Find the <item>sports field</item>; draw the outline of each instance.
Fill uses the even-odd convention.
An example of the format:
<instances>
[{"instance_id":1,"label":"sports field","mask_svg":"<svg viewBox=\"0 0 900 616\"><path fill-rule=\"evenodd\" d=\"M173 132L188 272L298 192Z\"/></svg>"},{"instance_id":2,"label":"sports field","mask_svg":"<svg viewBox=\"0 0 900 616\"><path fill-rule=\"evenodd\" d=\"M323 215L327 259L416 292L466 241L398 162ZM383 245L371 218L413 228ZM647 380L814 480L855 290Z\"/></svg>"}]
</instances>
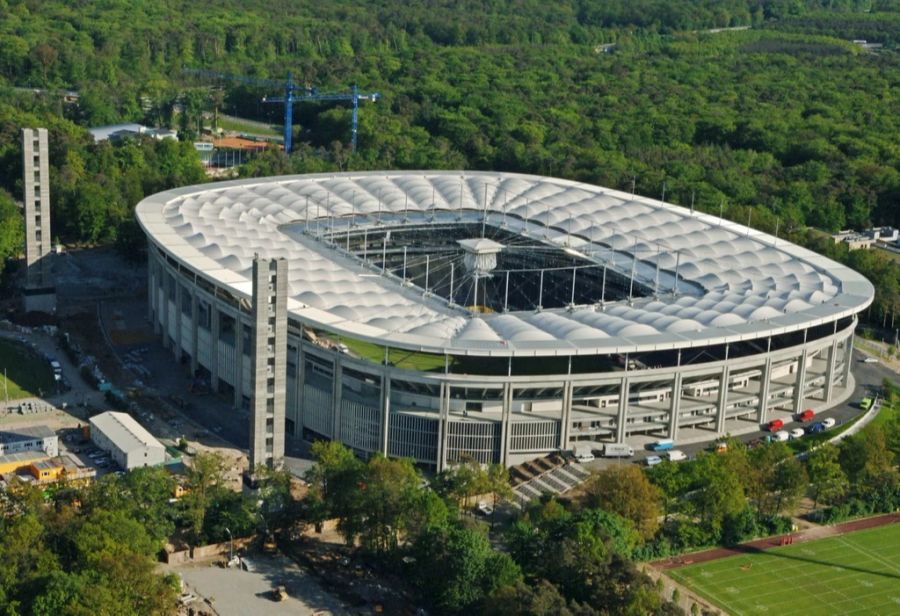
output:
<instances>
[{"instance_id":1,"label":"sports field","mask_svg":"<svg viewBox=\"0 0 900 616\"><path fill-rule=\"evenodd\" d=\"M788 615L837 614L893 615L900 614L900 524L896 523L839 536L716 560L666 571L672 578L687 586L733 615L754 614Z\"/></svg>"}]
</instances>

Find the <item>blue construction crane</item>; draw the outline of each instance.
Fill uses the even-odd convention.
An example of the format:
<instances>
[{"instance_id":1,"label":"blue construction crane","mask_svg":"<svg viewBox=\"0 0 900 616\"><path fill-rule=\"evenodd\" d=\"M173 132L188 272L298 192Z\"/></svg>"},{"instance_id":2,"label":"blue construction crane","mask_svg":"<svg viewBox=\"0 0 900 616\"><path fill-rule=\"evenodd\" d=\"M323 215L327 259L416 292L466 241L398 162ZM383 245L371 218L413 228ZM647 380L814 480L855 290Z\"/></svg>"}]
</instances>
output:
<instances>
[{"instance_id":1,"label":"blue construction crane","mask_svg":"<svg viewBox=\"0 0 900 616\"><path fill-rule=\"evenodd\" d=\"M351 147L354 152L357 144L358 120L358 109L359 101L377 101L381 96L379 92L363 93L359 92L356 83L352 87L351 93L319 93L315 87L301 86L294 83L290 71L285 82L229 74L199 69L184 69L183 73L240 82L250 85L283 89L284 96L263 97L262 102L267 103L284 103L284 147L286 154L292 151L293 103L304 101L352 101L352 128Z\"/></svg>"}]
</instances>

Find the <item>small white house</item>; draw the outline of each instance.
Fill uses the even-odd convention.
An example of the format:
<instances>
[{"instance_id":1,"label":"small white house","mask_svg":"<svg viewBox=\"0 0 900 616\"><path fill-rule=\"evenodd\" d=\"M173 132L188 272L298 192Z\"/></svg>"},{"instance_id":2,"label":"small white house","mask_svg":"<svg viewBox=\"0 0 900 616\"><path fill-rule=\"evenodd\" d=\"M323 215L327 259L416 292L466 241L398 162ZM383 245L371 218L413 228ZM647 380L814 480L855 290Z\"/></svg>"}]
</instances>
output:
<instances>
[{"instance_id":1,"label":"small white house","mask_svg":"<svg viewBox=\"0 0 900 616\"><path fill-rule=\"evenodd\" d=\"M54 457L58 455L58 437L55 431L46 426L38 426L15 428L10 427L0 431L0 455L7 455L27 451L42 451L49 457Z\"/></svg>"},{"instance_id":2,"label":"small white house","mask_svg":"<svg viewBox=\"0 0 900 616\"><path fill-rule=\"evenodd\" d=\"M98 448L109 453L111 458L122 468L126 470L148 466L163 464L165 460L165 447L127 413L109 411L100 414L90 419L92 441Z\"/></svg>"}]
</instances>

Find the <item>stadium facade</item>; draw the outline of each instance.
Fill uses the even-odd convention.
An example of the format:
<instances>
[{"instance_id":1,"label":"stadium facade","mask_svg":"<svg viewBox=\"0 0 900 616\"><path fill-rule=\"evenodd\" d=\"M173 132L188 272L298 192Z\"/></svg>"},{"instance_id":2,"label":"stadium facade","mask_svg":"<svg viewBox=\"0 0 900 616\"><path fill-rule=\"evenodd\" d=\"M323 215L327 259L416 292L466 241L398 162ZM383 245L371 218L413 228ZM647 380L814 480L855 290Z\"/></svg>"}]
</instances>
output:
<instances>
[{"instance_id":1,"label":"stadium facade","mask_svg":"<svg viewBox=\"0 0 900 616\"><path fill-rule=\"evenodd\" d=\"M338 439L364 456L378 450L440 469L464 458L512 464L586 441L640 443L658 438L691 439L739 433L813 405L824 408L849 381L856 315L871 303L875 291L868 281L850 269L776 237L692 210L623 192L565 180L517 174L431 171L325 174L244 180L175 189L146 198L136 210L149 242L149 316L167 348L217 391L244 408L250 405L253 319L251 305L253 258L285 259L289 265L286 342L283 349L287 375L285 432L289 438Z\"/></svg>"}]
</instances>

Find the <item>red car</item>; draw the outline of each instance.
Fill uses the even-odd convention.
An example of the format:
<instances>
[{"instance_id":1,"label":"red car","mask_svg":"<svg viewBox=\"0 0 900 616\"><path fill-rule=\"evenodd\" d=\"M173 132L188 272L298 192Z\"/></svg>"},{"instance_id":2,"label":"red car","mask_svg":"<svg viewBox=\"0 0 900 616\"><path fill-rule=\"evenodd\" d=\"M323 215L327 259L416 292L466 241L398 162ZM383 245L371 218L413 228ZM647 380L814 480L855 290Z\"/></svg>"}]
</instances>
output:
<instances>
[{"instance_id":1,"label":"red car","mask_svg":"<svg viewBox=\"0 0 900 616\"><path fill-rule=\"evenodd\" d=\"M780 419L776 419L769 422L767 426L768 431L773 432L780 430L784 426L784 422Z\"/></svg>"},{"instance_id":2,"label":"red car","mask_svg":"<svg viewBox=\"0 0 900 616\"><path fill-rule=\"evenodd\" d=\"M815 411L811 409L808 409L799 414L798 419L799 421L804 422L810 421L815 415Z\"/></svg>"}]
</instances>

